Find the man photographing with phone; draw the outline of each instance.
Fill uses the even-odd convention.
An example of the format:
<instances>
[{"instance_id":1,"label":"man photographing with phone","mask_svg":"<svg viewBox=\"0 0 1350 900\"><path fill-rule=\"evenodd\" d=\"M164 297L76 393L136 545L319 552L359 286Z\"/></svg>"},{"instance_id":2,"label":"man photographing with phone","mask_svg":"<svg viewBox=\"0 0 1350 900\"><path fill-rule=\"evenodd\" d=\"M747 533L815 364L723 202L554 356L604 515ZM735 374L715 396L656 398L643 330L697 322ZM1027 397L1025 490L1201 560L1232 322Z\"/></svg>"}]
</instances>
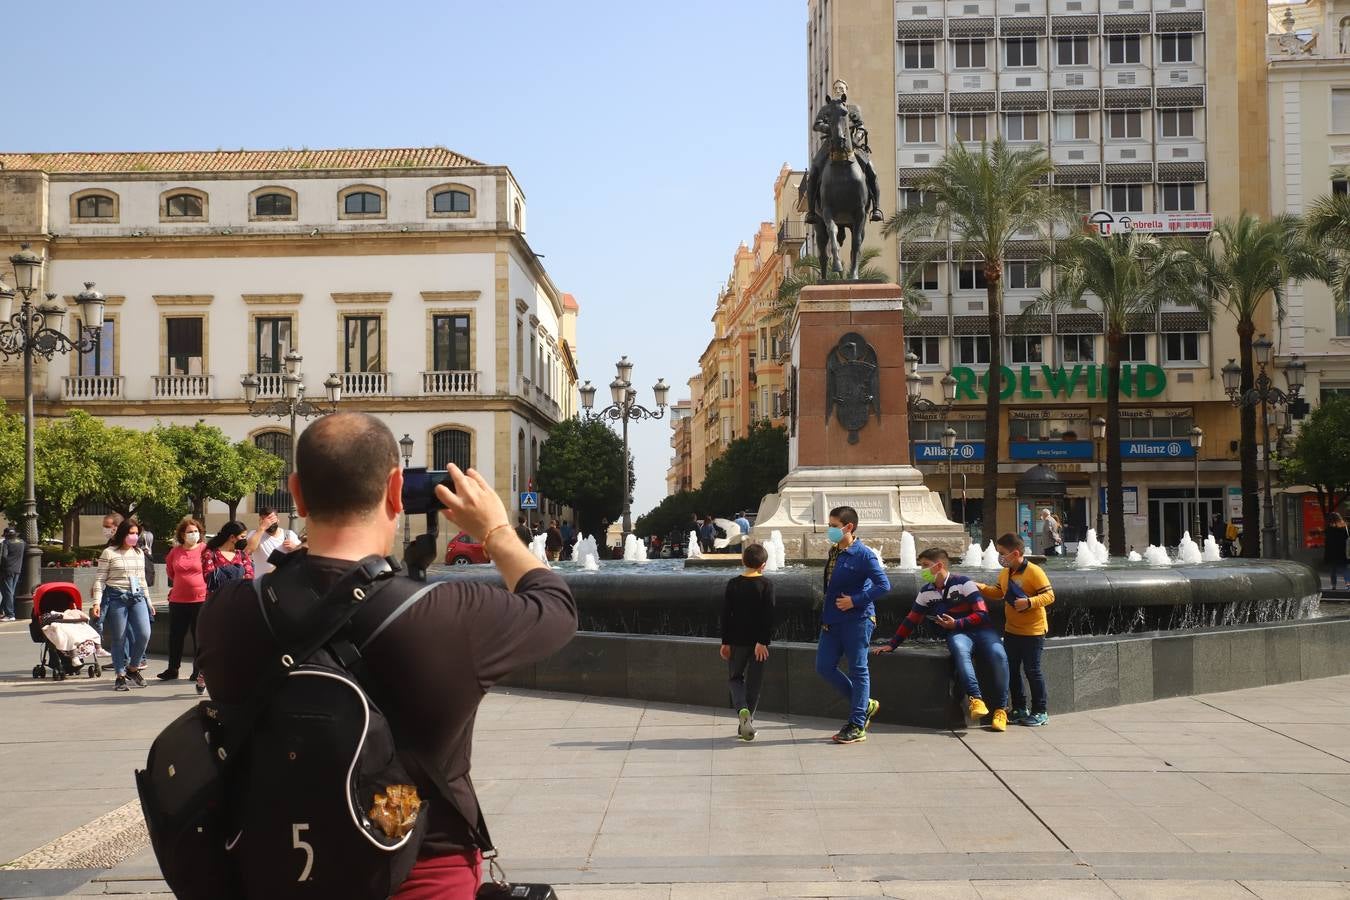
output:
<instances>
[{"instance_id":1,"label":"man photographing with phone","mask_svg":"<svg viewBox=\"0 0 1350 900\"><path fill-rule=\"evenodd\" d=\"M273 552L277 550L289 553L300 547L300 541L295 532L280 526L278 514L273 508L265 506L259 508L259 527L248 534L245 549L251 555L256 581L273 570L274 566L268 561Z\"/></svg>"},{"instance_id":2,"label":"man photographing with phone","mask_svg":"<svg viewBox=\"0 0 1350 900\"><path fill-rule=\"evenodd\" d=\"M481 880L482 859L471 835L480 810L469 772L476 710L489 687L512 671L550 656L573 638L577 625L577 608L566 582L531 554L515 535L501 499L477 471L451 467L454 492L439 484L434 490L447 518L488 548L505 586L456 580L439 583L396 609L384 609L377 594L368 618L354 617L349 628L373 696L379 698L419 797L430 803L428 824L415 867L394 896L400 900L473 898ZM295 550L278 577L297 566L317 591L328 591L368 557L388 555L398 536L403 506L399 447L385 423L365 413L337 413L319 419L301 434L289 485L298 513L307 519L307 549ZM213 699L227 705L248 702L278 651L252 584L230 584L213 597L200 616L201 666ZM428 778L419 766L433 760L439 774ZM291 598L283 595L272 601L283 608ZM379 629L361 630L372 621Z\"/></svg>"}]
</instances>

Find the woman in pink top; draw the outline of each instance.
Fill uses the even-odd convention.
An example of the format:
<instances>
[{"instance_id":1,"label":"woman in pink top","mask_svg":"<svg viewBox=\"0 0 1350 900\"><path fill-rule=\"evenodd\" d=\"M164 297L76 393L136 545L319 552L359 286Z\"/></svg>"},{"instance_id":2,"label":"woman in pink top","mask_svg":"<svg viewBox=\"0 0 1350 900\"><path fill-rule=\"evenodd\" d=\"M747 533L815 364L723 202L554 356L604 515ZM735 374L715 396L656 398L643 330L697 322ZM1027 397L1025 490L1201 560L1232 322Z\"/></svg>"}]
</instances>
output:
<instances>
[{"instance_id":1,"label":"woman in pink top","mask_svg":"<svg viewBox=\"0 0 1350 900\"><path fill-rule=\"evenodd\" d=\"M178 680L184 642L189 631L193 635L194 655L192 678L196 683L198 694L204 690L204 682L196 668L196 626L198 615L207 593L203 570L202 526L195 518L185 516L175 530L176 542L164 561L171 586L169 594L170 612L169 660L168 668L157 676L161 680Z\"/></svg>"}]
</instances>

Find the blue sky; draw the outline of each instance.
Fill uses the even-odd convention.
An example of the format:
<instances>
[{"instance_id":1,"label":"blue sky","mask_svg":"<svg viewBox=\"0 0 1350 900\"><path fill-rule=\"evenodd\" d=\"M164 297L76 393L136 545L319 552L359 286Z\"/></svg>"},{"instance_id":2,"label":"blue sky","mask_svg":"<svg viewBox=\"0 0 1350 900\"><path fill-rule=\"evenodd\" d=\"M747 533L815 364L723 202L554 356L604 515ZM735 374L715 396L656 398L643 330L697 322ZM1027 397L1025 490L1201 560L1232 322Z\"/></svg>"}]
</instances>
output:
<instances>
[{"instance_id":1,"label":"blue sky","mask_svg":"<svg viewBox=\"0 0 1350 900\"><path fill-rule=\"evenodd\" d=\"M530 241L559 287L581 302L581 377L606 387L621 353L636 361L635 380L650 403L650 385L664 376L679 399L711 334L710 316L736 247L772 215L772 184L782 163L805 165L805 0L684 0L670 4L536 0L403 0L385 4L241 0L223 5L143 0L130 4L77 0L40 5L27 21L41 32L11 35L5 46L14 89L3 149L39 151L445 145L476 159L510 166L529 198ZM638 477L634 515L660 501L670 452L667 422L640 423L631 430Z\"/></svg>"}]
</instances>

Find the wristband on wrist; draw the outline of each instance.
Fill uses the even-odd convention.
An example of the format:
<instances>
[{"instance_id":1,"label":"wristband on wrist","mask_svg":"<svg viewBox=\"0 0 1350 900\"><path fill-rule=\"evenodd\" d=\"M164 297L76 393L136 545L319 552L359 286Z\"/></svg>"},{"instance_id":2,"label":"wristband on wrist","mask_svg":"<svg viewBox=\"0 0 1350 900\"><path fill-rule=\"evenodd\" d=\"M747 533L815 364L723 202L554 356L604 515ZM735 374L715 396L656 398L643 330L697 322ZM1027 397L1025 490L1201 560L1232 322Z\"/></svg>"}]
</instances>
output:
<instances>
[{"instance_id":1,"label":"wristband on wrist","mask_svg":"<svg viewBox=\"0 0 1350 900\"><path fill-rule=\"evenodd\" d=\"M485 547L489 540L494 534L502 529L507 529L511 527L508 523L503 523L490 529L483 537L481 542Z\"/></svg>"}]
</instances>

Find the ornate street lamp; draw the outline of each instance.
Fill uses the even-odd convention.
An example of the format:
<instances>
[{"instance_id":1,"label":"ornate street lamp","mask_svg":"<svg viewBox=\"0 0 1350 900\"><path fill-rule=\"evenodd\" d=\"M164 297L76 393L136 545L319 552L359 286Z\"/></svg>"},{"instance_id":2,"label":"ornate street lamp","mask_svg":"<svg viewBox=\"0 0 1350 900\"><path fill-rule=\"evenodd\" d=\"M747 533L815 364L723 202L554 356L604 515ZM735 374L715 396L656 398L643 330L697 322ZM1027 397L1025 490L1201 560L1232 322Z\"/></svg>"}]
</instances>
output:
<instances>
[{"instance_id":1,"label":"ornate street lamp","mask_svg":"<svg viewBox=\"0 0 1350 900\"><path fill-rule=\"evenodd\" d=\"M407 432L398 442L405 470L409 467L412 458L415 442ZM410 517L405 509L403 513L404 523L404 546L405 554L411 540L410 533Z\"/></svg>"},{"instance_id":2,"label":"ornate street lamp","mask_svg":"<svg viewBox=\"0 0 1350 900\"><path fill-rule=\"evenodd\" d=\"M955 450L957 434L954 428L949 425L942 431L941 443L946 461L948 488L947 494L949 509L954 505L953 497L952 463Z\"/></svg>"},{"instance_id":3,"label":"ornate street lamp","mask_svg":"<svg viewBox=\"0 0 1350 900\"><path fill-rule=\"evenodd\" d=\"M623 446L623 498L622 530L625 538L631 531L631 503L628 422L646 419L660 419L665 415L669 388L662 377L652 388L657 410L650 410L637 403L637 390L632 386L631 378L634 365L625 354L616 364L616 378L610 385L612 401L610 405L597 411L593 411L596 389L588 379L579 390L582 407L582 419L587 422L604 419L621 421Z\"/></svg>"},{"instance_id":4,"label":"ornate street lamp","mask_svg":"<svg viewBox=\"0 0 1350 900\"><path fill-rule=\"evenodd\" d=\"M34 305L31 298L41 285L45 258L33 251L29 243L23 243L20 250L9 258L13 270L15 287L11 288L0 281L0 354L6 359L22 356L23 361L24 425L24 497L20 516L22 532L26 546L19 590L15 599L15 616L21 618L31 615L32 597L40 581L41 557L37 520L35 481L33 366L35 356L50 361L58 354L91 352L97 347L103 321L104 298L89 281L78 297L82 318L78 334L72 339L62 330L66 309L53 292L45 294L43 302ZM23 296L19 312L12 311L16 291Z\"/></svg>"},{"instance_id":5,"label":"ornate street lamp","mask_svg":"<svg viewBox=\"0 0 1350 900\"><path fill-rule=\"evenodd\" d=\"M1195 502L1195 540L1201 541L1203 519L1200 510L1200 476L1199 472L1200 454L1204 439L1204 430L1198 426L1191 428L1189 437L1190 445L1193 451Z\"/></svg>"},{"instance_id":6,"label":"ornate street lamp","mask_svg":"<svg viewBox=\"0 0 1350 900\"><path fill-rule=\"evenodd\" d=\"M1264 506L1261 551L1265 558L1277 558L1277 529L1271 490L1272 479L1270 462L1271 450L1270 427L1273 422L1272 409L1286 408L1296 418L1300 417L1308 406L1299 399L1306 374L1306 365L1294 355L1283 368L1289 391L1283 391L1275 385L1267 370L1272 360L1273 343L1263 334L1251 344L1258 371L1252 387L1244 393L1241 389L1241 369L1232 359L1221 369L1225 391L1235 407L1259 407L1261 411L1260 429L1262 444L1265 481L1263 493Z\"/></svg>"},{"instance_id":7,"label":"ornate street lamp","mask_svg":"<svg viewBox=\"0 0 1350 900\"><path fill-rule=\"evenodd\" d=\"M327 405L304 398L304 378L300 368L304 357L292 348L284 358L284 372L282 379L285 397L279 399L260 402L258 397L259 379L252 373L241 376L241 384L250 415L289 418L290 470L295 466L298 417L324 416L336 412L341 398L342 380L334 372L323 382ZM288 528L293 529L296 512L293 496L289 513Z\"/></svg>"},{"instance_id":8,"label":"ornate street lamp","mask_svg":"<svg viewBox=\"0 0 1350 900\"><path fill-rule=\"evenodd\" d=\"M1091 432L1094 445L1094 453L1096 464L1096 510L1097 537L1098 541L1104 541L1104 494L1102 488L1102 458L1108 422L1103 416L1097 416L1091 422Z\"/></svg>"}]
</instances>

